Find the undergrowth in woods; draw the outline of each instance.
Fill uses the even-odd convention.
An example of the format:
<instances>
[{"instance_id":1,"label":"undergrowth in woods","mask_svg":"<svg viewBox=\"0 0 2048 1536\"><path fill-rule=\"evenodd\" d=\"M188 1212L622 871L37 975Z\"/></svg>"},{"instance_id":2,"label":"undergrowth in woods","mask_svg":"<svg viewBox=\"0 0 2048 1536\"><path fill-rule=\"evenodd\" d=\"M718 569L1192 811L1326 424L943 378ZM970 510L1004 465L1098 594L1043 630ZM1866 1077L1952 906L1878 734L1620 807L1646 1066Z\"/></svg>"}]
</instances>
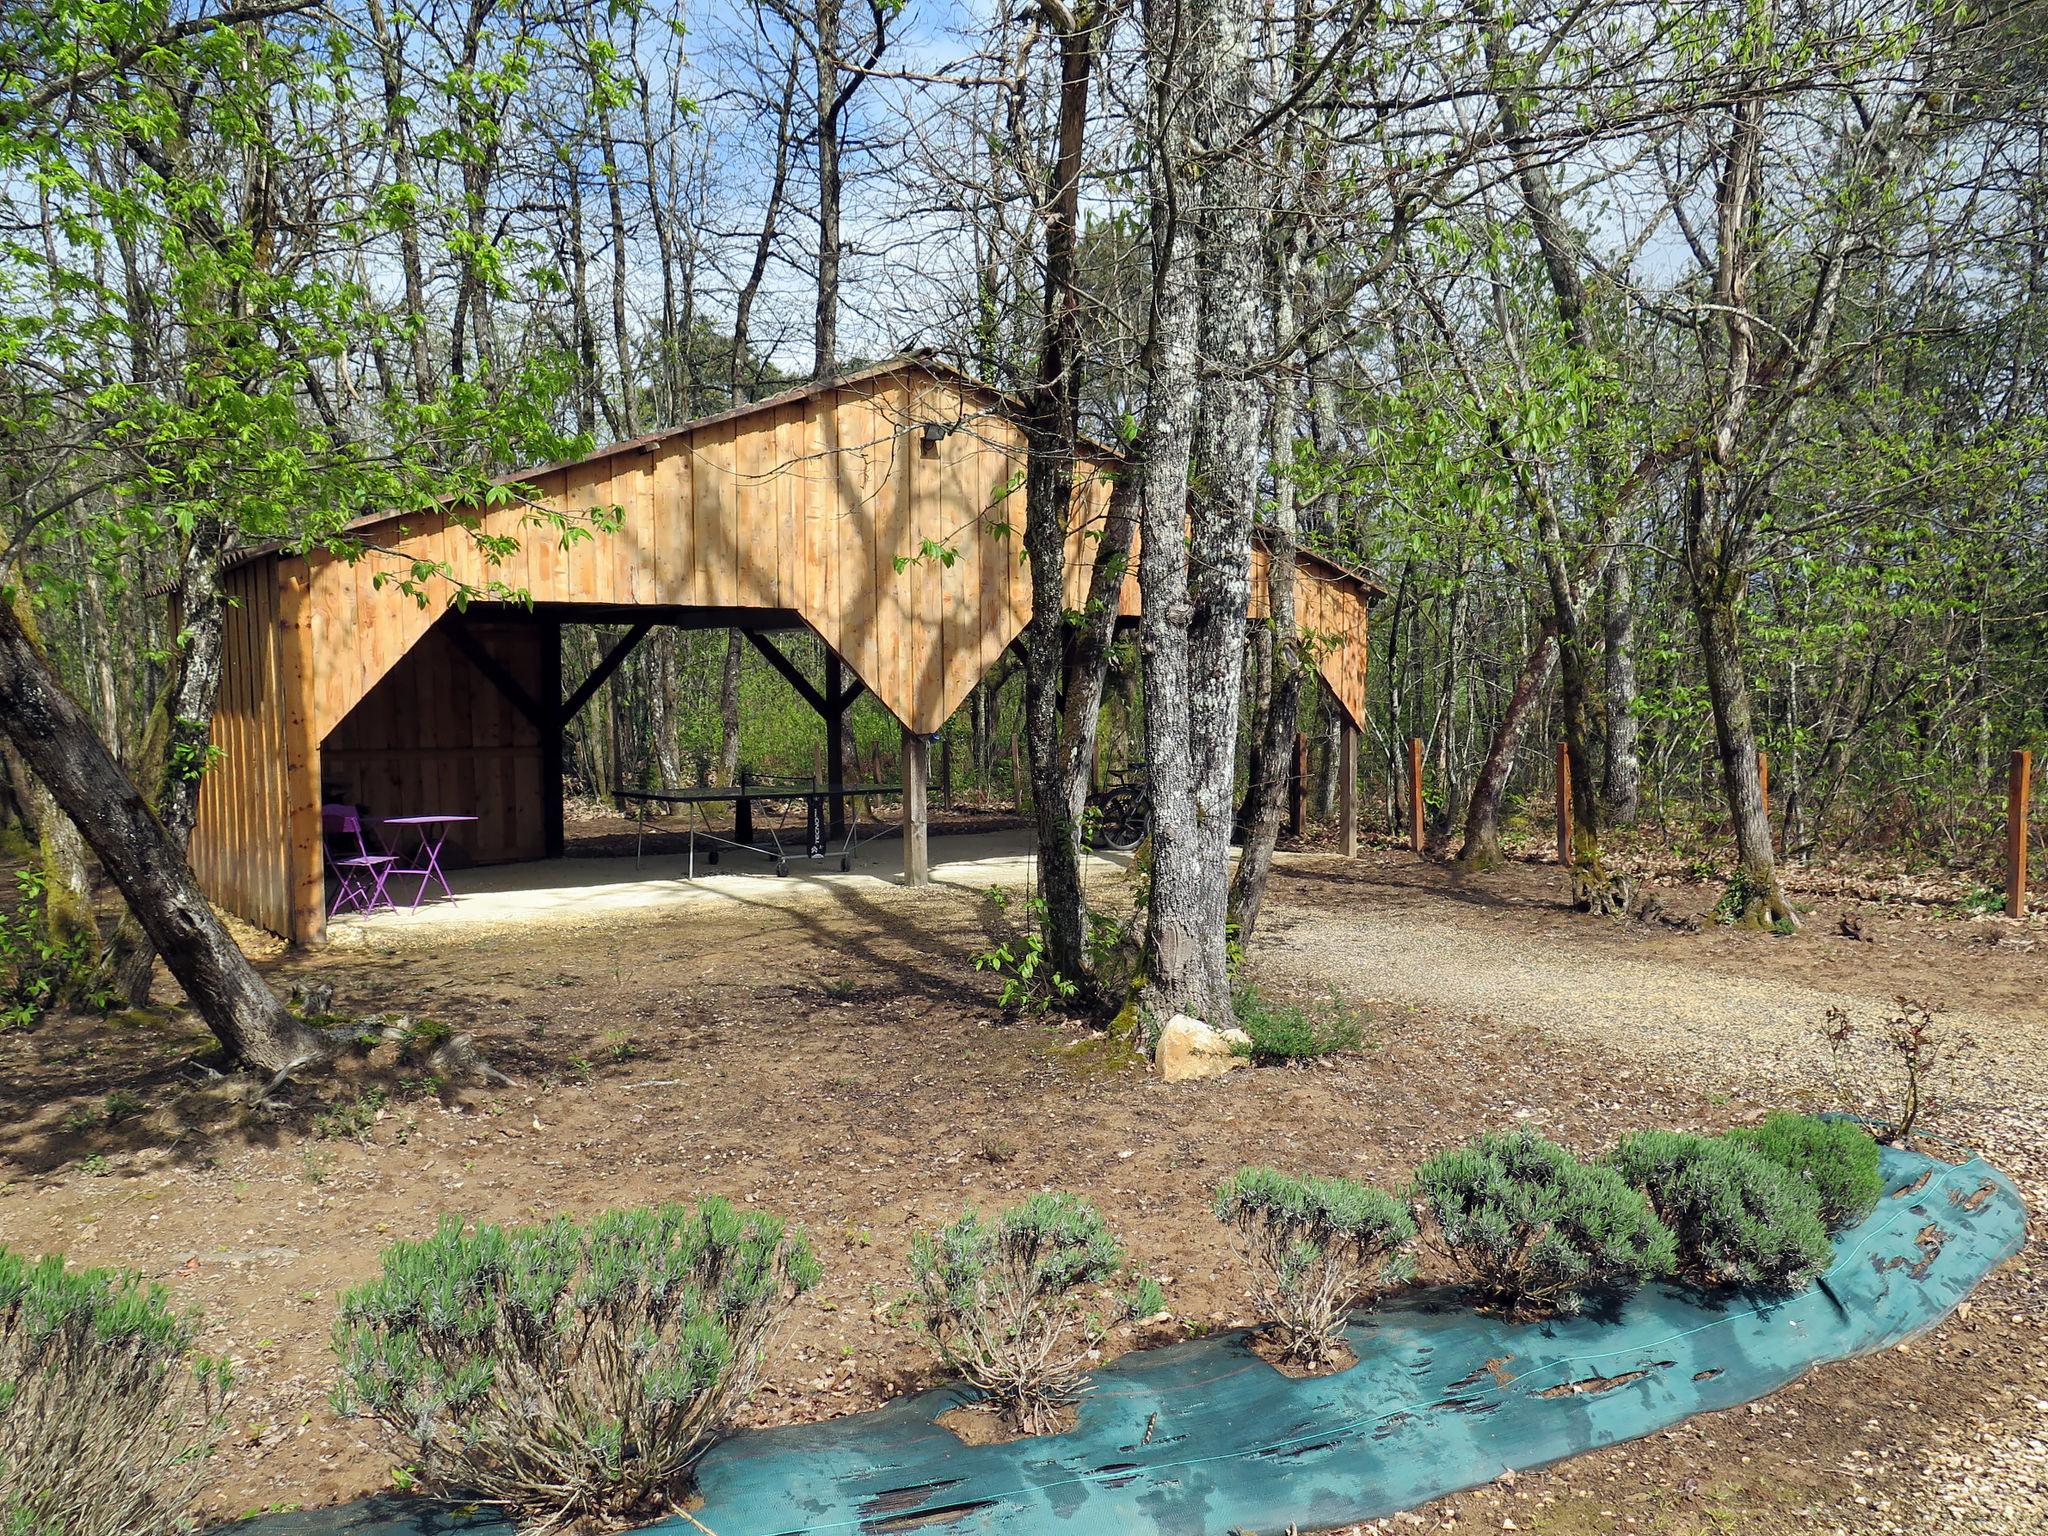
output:
<instances>
[{"instance_id":1,"label":"undergrowth in woods","mask_svg":"<svg viewBox=\"0 0 2048 1536\"><path fill-rule=\"evenodd\" d=\"M103 1012L113 1001L94 936L84 930L62 935L51 921L46 878L41 869L30 867L16 871L16 900L11 910L0 909L0 1028L30 1026L54 1008L77 1007Z\"/></svg>"},{"instance_id":2,"label":"undergrowth in woods","mask_svg":"<svg viewBox=\"0 0 2048 1536\"><path fill-rule=\"evenodd\" d=\"M100 1269L69 1269L60 1254L31 1259L0 1247L0 1531L7 1536L164 1536L189 1529L189 1513L222 1430L222 1408L230 1385L227 1364L194 1356L195 1320L173 1310L163 1290L131 1275Z\"/></svg>"},{"instance_id":3,"label":"undergrowth in woods","mask_svg":"<svg viewBox=\"0 0 2048 1536\"><path fill-rule=\"evenodd\" d=\"M654 1517L679 1498L697 1457L751 1395L773 1331L795 1299L816 1284L822 1273L804 1236L770 1215L742 1212L714 1197L693 1208L677 1204L604 1213L584 1225L562 1216L540 1226L504 1228L447 1217L432 1237L387 1248L380 1277L343 1295L333 1343L341 1365L333 1402L341 1414L375 1417L408 1444L422 1482L433 1491L469 1493L550 1522Z\"/></svg>"},{"instance_id":4,"label":"undergrowth in woods","mask_svg":"<svg viewBox=\"0 0 2048 1536\"><path fill-rule=\"evenodd\" d=\"M1247 983L1234 993L1235 1022L1251 1039L1234 1047L1240 1053L1263 1065L1303 1061L1362 1048L1366 1039L1366 1021L1361 1012L1334 995L1318 1003L1303 1005L1269 997Z\"/></svg>"}]
</instances>

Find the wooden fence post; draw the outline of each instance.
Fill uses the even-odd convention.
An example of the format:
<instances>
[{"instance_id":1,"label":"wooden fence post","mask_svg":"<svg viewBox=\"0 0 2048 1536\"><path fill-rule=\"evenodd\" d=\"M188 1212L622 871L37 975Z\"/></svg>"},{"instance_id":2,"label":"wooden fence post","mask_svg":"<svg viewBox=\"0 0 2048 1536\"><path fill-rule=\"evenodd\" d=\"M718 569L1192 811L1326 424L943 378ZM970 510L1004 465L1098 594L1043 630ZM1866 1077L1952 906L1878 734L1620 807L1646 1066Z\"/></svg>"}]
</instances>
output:
<instances>
[{"instance_id":1,"label":"wooden fence post","mask_svg":"<svg viewBox=\"0 0 2048 1536\"><path fill-rule=\"evenodd\" d=\"M2027 908L2027 869L2031 752L2025 748L2011 752L2008 789L2007 868L2006 912L2008 917L2018 919L2025 916Z\"/></svg>"},{"instance_id":2,"label":"wooden fence post","mask_svg":"<svg viewBox=\"0 0 2048 1536\"><path fill-rule=\"evenodd\" d=\"M1569 866L1571 862L1572 824L1572 798L1570 768L1570 755L1568 743L1561 741L1556 745L1556 815L1557 851L1560 864Z\"/></svg>"},{"instance_id":3,"label":"wooden fence post","mask_svg":"<svg viewBox=\"0 0 2048 1536\"><path fill-rule=\"evenodd\" d=\"M1409 839L1412 852L1420 854L1424 848L1422 765L1423 755L1423 743L1421 737L1412 737L1409 744L1408 781Z\"/></svg>"}]
</instances>

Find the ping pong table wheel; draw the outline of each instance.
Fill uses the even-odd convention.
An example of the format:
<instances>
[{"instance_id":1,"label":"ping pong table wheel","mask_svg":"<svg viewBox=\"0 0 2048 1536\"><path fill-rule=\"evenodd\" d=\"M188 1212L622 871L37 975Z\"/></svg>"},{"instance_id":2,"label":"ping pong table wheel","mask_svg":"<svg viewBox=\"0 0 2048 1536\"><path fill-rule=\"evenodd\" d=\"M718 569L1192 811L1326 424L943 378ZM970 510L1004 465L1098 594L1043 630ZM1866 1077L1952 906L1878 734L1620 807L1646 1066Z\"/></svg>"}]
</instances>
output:
<instances>
[{"instance_id":1,"label":"ping pong table wheel","mask_svg":"<svg viewBox=\"0 0 2048 1536\"><path fill-rule=\"evenodd\" d=\"M719 861L719 854L716 849L712 849L707 852L707 862L715 866Z\"/></svg>"},{"instance_id":2,"label":"ping pong table wheel","mask_svg":"<svg viewBox=\"0 0 2048 1536\"><path fill-rule=\"evenodd\" d=\"M842 855L840 862L840 867L842 872L850 872L850 856Z\"/></svg>"},{"instance_id":3,"label":"ping pong table wheel","mask_svg":"<svg viewBox=\"0 0 2048 1536\"><path fill-rule=\"evenodd\" d=\"M786 860L778 860L775 866L775 872L780 877L787 876L788 872L788 865Z\"/></svg>"}]
</instances>

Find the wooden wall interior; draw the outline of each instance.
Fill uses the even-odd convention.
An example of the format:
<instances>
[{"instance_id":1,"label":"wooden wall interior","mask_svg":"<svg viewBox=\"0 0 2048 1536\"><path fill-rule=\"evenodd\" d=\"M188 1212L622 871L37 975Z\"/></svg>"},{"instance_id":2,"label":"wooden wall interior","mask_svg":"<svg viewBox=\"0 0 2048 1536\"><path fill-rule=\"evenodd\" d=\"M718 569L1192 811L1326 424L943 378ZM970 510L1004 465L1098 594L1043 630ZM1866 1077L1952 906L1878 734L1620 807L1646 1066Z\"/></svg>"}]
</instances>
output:
<instances>
[{"instance_id":1,"label":"wooden wall interior","mask_svg":"<svg viewBox=\"0 0 2048 1536\"><path fill-rule=\"evenodd\" d=\"M225 626L222 684L210 739L217 755L204 776L191 847L192 864L203 889L219 906L278 934L291 932L287 840L286 728L279 614L280 592L276 562L258 561L227 572L222 585L229 604Z\"/></svg>"},{"instance_id":2,"label":"wooden wall interior","mask_svg":"<svg viewBox=\"0 0 2048 1536\"><path fill-rule=\"evenodd\" d=\"M480 512L393 515L362 527L362 558L261 556L236 569L226 685L214 739L228 759L206 778L194 855L207 891L238 915L304 939L321 925L315 807L320 784L359 785L374 811L477 811L526 803L528 736L464 657L430 635L462 584L474 595L567 604L760 610L799 614L911 732L935 734L1024 626L1030 581L1022 559L1022 438L1003 397L939 368L908 361L766 401L524 477L537 500ZM1297 589L1302 627L1316 638L1318 666L1355 725L1363 723L1369 590L1355 575L1303 556ZM1082 506L1069 545L1069 604L1079 604L1088 582L1111 480L1103 466L1084 466L1075 493ZM533 829L502 819L463 845L470 857L527 856ZM477 532L516 539L517 550L499 563L486 557ZM436 568L419 600L397 584L422 563ZM586 532L592 508L617 508L616 531ZM1121 611L1139 613L1135 571L1123 583ZM1263 553L1255 564L1253 614L1264 609Z\"/></svg>"},{"instance_id":3,"label":"wooden wall interior","mask_svg":"<svg viewBox=\"0 0 2048 1536\"><path fill-rule=\"evenodd\" d=\"M374 817L441 812L476 815L479 820L450 827L443 859L450 866L542 858L546 851L542 788L542 746L539 731L457 646L448 632L457 623L534 699L543 696L543 646L556 643L553 627L514 623L490 623L451 613L425 635L330 732L321 748L322 798L361 805Z\"/></svg>"}]
</instances>

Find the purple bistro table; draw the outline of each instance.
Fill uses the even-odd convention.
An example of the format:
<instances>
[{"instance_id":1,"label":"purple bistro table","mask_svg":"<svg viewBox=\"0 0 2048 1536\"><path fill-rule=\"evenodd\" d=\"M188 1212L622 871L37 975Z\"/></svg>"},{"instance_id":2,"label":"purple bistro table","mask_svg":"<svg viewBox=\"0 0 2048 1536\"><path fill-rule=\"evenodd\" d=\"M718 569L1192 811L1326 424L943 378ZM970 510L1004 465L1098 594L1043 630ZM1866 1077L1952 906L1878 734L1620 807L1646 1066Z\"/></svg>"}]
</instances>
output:
<instances>
[{"instance_id":1,"label":"purple bistro table","mask_svg":"<svg viewBox=\"0 0 2048 1536\"><path fill-rule=\"evenodd\" d=\"M389 871L391 876L406 875L417 877L420 881L410 908L416 911L430 880L438 883L452 905L456 900L440 866L440 855L450 828L453 824L478 821L477 815L428 814L381 818L383 827L405 829L416 837L416 844L411 853L412 867L401 865Z\"/></svg>"}]
</instances>

